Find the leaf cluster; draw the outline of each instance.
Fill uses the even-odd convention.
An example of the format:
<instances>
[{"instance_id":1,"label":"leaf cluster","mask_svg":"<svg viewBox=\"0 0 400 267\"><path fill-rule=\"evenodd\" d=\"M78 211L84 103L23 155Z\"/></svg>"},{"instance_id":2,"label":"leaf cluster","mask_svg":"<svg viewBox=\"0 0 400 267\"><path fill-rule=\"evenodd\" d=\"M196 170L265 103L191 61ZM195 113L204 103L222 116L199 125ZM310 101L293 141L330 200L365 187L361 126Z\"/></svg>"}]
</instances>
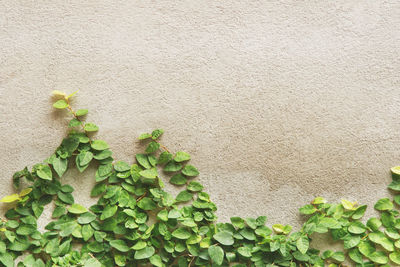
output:
<instances>
[{"instance_id":1,"label":"leaf cluster","mask_svg":"<svg viewBox=\"0 0 400 267\"><path fill-rule=\"evenodd\" d=\"M107 142L103 140L94 139L92 135L99 127L93 123L85 123L86 109L73 110L70 104L71 95L56 91L55 95L60 98L54 104L54 108L67 110L73 116L69 123L70 131L52 155L41 163L17 172L13 175L13 184L18 192L0 200L9 204L9 208L0 224L0 266L32 266L38 267L67 266L99 267L126 266L206 266L344 266L345 261L356 266L381 266L400 265L400 214L394 207L400 204L400 194L391 199L385 198L378 200L374 207L381 216L369 218L364 224L362 219L367 207L345 200L331 205L321 196L300 208L300 213L308 217L300 230L293 233L291 225L275 224L267 226L267 217L247 218L233 217L227 223L218 223L215 213L217 208L201 183L194 180L199 174L198 168L189 163L191 155L183 151L172 153L159 141L164 131L160 129L140 135L139 139L146 144L145 151L136 155L133 163L115 160ZM76 203L73 194L75 188L60 181L69 168L76 168L80 172L84 172L90 164L96 167L95 179L96 183L89 195L97 199L97 203L89 207ZM314 233L330 235L334 240L343 244L343 251L321 251L311 246ZM41 233L38 229L38 221L45 207L53 203L52 219ZM392 191L400 191L400 171L396 167L392 169L393 180L389 187ZM181 189L175 197L164 189L164 180Z\"/></svg>"}]
</instances>

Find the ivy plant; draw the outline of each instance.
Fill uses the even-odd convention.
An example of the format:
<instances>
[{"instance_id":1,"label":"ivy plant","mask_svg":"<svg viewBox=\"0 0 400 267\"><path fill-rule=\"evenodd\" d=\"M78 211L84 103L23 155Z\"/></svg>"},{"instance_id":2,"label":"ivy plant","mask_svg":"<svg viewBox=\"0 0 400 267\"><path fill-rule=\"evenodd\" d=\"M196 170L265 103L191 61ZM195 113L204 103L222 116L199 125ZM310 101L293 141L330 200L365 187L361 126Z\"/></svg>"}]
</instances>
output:
<instances>
[{"instance_id":1,"label":"ivy plant","mask_svg":"<svg viewBox=\"0 0 400 267\"><path fill-rule=\"evenodd\" d=\"M100 128L94 123L85 121L88 109L73 110L70 102L71 96L55 90L57 101L53 104L54 108L66 110L71 116L68 126L70 130L52 155L40 163L15 173L12 178L16 193L2 198L9 208L0 224L0 266L37 267L64 266L105 267L120 266L236 266L330 266L383 266L400 265L400 212L396 209L400 202L400 195L395 195L394 199L384 198L378 200L374 207L381 215L367 219L363 219L367 206L344 200L338 203L329 203L319 196L298 210L308 218L299 231L293 232L291 225L279 224L267 225L267 217L248 218L232 217L229 222L219 223L215 214L217 208L204 188L196 179L199 174L198 169L190 163L191 157L187 152L181 151L172 152L159 142L164 130L157 129L150 133L144 133L138 137L146 146L144 151L135 155L132 163L114 159L111 149L106 141L93 138L92 134ZM96 184L88 194L97 200L97 204L87 207L74 201L73 186L60 182L69 168L75 168L83 174L90 164L96 167L95 179ZM335 251L331 250L321 251L311 244L314 233L328 235L343 246L343 250ZM52 221L45 226L45 231L39 231L37 223L46 205L52 209ZM400 167L393 167L392 172L393 181L388 187L395 192L400 191ZM167 181L182 190L175 196L163 189Z\"/></svg>"}]
</instances>

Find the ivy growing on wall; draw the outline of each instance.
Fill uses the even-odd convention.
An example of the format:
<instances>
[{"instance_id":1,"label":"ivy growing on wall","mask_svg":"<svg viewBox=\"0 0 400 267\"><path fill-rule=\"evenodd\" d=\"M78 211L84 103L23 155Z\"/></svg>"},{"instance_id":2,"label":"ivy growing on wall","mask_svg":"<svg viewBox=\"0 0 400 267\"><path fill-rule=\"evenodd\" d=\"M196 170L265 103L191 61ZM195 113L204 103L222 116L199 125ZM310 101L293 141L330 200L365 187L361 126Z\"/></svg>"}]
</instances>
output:
<instances>
[{"instance_id":1,"label":"ivy growing on wall","mask_svg":"<svg viewBox=\"0 0 400 267\"><path fill-rule=\"evenodd\" d=\"M218 223L215 213L217 208L196 178L199 174L198 169L189 163L192 156L183 151L171 152L159 140L164 131L160 129L142 135L138 138L147 145L145 151L136 155L134 164L114 159L106 141L92 138L90 133L98 131L98 125L84 120L89 110L83 109L74 110L69 103L72 96L55 90L58 100L52 105L57 109L65 109L71 116L69 133L50 157L32 167L16 172L13 177L13 185L18 193L2 198L0 202L6 202L9 208L1 222L0 229L0 266L82 266L86 267L117 266L205 266L346 266L381 266L400 265L400 214L394 206L400 204L400 195L396 195L393 200L386 198L378 200L374 207L380 215L367 220L362 219L367 207L345 200L334 204L328 203L323 197L318 197L299 209L301 213L309 217L299 231L293 232L290 225L275 224L270 227L266 226L267 219L264 215L257 218L232 217L229 223ZM95 184L89 195L98 199L97 204L87 207L75 202L72 186L61 183L61 178L69 168L76 168L83 173L90 164L96 167ZM342 251L321 251L310 245L314 233L326 234L344 246ZM47 204L53 208L51 222L47 224L43 232L38 231L37 222ZM394 191L400 191L400 167L393 167L392 172L393 181L388 187ZM175 197L163 189L166 181L182 189Z\"/></svg>"}]
</instances>

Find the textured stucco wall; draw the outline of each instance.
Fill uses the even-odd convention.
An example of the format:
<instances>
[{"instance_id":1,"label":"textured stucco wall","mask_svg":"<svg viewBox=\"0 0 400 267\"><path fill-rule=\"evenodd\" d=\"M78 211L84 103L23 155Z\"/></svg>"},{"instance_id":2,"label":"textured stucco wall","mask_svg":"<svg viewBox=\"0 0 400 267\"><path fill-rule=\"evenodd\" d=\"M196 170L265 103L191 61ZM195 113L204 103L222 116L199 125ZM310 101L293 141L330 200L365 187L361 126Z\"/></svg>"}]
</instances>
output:
<instances>
[{"instance_id":1,"label":"textured stucco wall","mask_svg":"<svg viewBox=\"0 0 400 267\"><path fill-rule=\"evenodd\" d=\"M102 127L97 136L109 142L117 158L132 161L134 153L142 147L134 139L141 133L159 127L167 130L162 140L172 151L184 150L192 154L194 164L200 168L202 181L219 207L218 215L223 221L234 215L253 216L267 214L270 223L282 222L296 224L301 220L296 209L319 194L331 200L346 198L370 204L379 196L387 196L386 186L390 179L389 167L400 164L400 60L400 4L398 0L376 1L348 0L336 1L121 1L12 1L0 1L0 148L1 182L0 195L12 193L11 176L16 171L39 162L52 153L66 131L67 115L52 110L50 92L54 89L70 92L80 90L74 103L76 107L90 108L89 120ZM79 186L74 194L78 202L91 202L88 192L93 183L93 170L88 169L86 177L80 177L74 170L64 179Z\"/></svg>"}]
</instances>

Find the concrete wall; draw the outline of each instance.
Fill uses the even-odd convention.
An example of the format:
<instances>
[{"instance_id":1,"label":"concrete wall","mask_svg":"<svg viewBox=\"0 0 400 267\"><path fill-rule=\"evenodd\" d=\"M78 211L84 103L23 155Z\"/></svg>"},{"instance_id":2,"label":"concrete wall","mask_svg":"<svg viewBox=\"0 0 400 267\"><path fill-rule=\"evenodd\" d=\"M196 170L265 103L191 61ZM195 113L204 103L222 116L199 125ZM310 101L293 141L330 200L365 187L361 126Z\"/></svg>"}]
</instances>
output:
<instances>
[{"instance_id":1,"label":"concrete wall","mask_svg":"<svg viewBox=\"0 0 400 267\"><path fill-rule=\"evenodd\" d=\"M337 1L143 1L6 1L0 1L0 135L1 195L12 193L11 176L16 171L39 162L52 153L66 132L67 117L65 113L52 110L50 92L54 89L70 92L80 90L73 105L91 110L87 121L96 122L101 129L97 136L109 142L117 158L132 162L134 153L143 148L135 140L139 134L158 127L166 129L162 142L173 151L183 150L193 154L193 164L200 168L202 181L219 207L218 215L222 221L234 215L250 216L267 215L270 223L283 222L297 225L301 219L296 209L318 195L326 196L331 201L342 198L373 204L376 199L387 195L386 186L390 180L389 168L400 163L400 60L400 4L398 0L374 1L343 0ZM74 196L81 203L92 202L87 193L93 184L93 170L88 169L84 178L75 171L70 172L64 180L78 186Z\"/></svg>"}]
</instances>

